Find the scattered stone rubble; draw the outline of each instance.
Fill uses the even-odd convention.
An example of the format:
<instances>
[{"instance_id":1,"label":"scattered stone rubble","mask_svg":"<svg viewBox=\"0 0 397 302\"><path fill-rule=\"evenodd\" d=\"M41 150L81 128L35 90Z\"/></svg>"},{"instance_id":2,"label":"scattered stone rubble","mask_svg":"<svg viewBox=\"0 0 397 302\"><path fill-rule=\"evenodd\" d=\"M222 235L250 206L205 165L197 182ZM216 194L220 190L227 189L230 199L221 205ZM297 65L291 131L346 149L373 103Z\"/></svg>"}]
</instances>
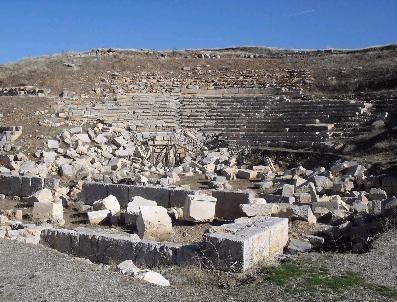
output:
<instances>
[{"instance_id":1,"label":"scattered stone rubble","mask_svg":"<svg viewBox=\"0 0 397 302\"><path fill-rule=\"evenodd\" d=\"M109 156L104 156L105 144L100 145L92 142L99 134L88 130L86 134L81 128L74 128L63 132L58 144L53 141L48 142L49 151L40 152L39 161L35 162L20 153L13 155L2 155L1 162L4 172L0 179L0 193L9 196L16 196L33 207L30 215L25 211L11 211L1 216L1 237L35 243L41 242L62 251L70 252L73 247L61 248L56 240L64 231L57 229L65 223L64 208L73 208L85 215L87 223L122 227L135 235L123 233L116 240L113 234L106 238L120 246L121 251L106 256L108 260L136 260L140 258L128 259L123 253L125 241L134 246L148 242L174 251L165 263L184 265L186 257L212 268L240 272L253 268L285 251L291 253L306 252L318 249L340 248L344 245L355 251L364 251L370 244L371 236L367 228L373 228L374 219L379 221L391 214L396 215L397 199L389 196L395 194L396 183L388 182L387 192L379 187L379 177L367 175L367 168L355 161L336 161L328 171L323 166L310 171L301 166L286 170L281 169L268 158L263 158L260 164L249 166L227 148L205 149L184 159L173 167L157 166L147 161L147 169L142 169L133 153L128 157L116 157L114 153L122 147L129 146L128 136L109 131L108 141L113 147L109 149ZM169 186L176 181L153 186L150 173L157 173L164 178L177 179L183 175L202 174L211 182L226 184L233 179L249 180L255 187L255 191L233 191L220 185L215 189L196 192L186 189ZM60 174L62 183L70 183L64 187L57 181L28 175L47 176L57 171L57 162L75 168L78 161L86 170L107 171L102 164L106 162L110 173L117 171L123 166L136 167L135 177L139 182L114 183L110 177L107 182L89 182L95 177L74 172L67 176ZM194 245L175 245L167 242L174 234L175 222L204 223L223 220L223 225L211 226L201 242ZM145 272L132 274L140 279L167 284L155 273ZM310 227L310 232L296 233L293 224L300 221ZM88 231L79 230L74 233L64 233L82 239ZM42 156L46 152L53 152L55 157L47 164ZM39 225L22 223L22 214L27 216ZM87 251L79 250L71 253L84 257ZM65 143L70 145L68 153L61 152ZM75 150L83 146L87 153L80 153ZM95 232L91 240L102 238ZM93 260L101 262L104 256L98 256ZM84 181L75 179L84 175ZM123 159L121 166L116 163Z\"/></svg>"}]
</instances>

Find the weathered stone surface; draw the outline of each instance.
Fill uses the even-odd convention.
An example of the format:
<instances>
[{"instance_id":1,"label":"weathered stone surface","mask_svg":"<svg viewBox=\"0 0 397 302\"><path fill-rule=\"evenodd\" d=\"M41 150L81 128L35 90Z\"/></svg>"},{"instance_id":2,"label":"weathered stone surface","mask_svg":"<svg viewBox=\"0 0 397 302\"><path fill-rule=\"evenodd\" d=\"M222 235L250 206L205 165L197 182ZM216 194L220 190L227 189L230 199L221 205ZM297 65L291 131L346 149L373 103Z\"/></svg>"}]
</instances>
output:
<instances>
[{"instance_id":1,"label":"weathered stone surface","mask_svg":"<svg viewBox=\"0 0 397 302\"><path fill-rule=\"evenodd\" d=\"M134 278L140 280L148 282L152 284L158 285L161 286L170 286L170 282L160 274L156 272L149 270L141 270L134 274Z\"/></svg>"},{"instance_id":2,"label":"weathered stone surface","mask_svg":"<svg viewBox=\"0 0 397 302\"><path fill-rule=\"evenodd\" d=\"M236 272L242 272L269 259L282 252L283 248L288 242L288 219L272 217L257 217L255 218L241 218L236 220L235 223L223 225L219 227L213 227L210 232L204 235L205 247L205 253L209 259L211 266L217 269Z\"/></svg>"},{"instance_id":3,"label":"weathered stone surface","mask_svg":"<svg viewBox=\"0 0 397 302\"><path fill-rule=\"evenodd\" d=\"M59 147L59 141L55 140L51 140L51 139L47 141L47 147L50 149L58 149Z\"/></svg>"},{"instance_id":4,"label":"weathered stone surface","mask_svg":"<svg viewBox=\"0 0 397 302\"><path fill-rule=\"evenodd\" d=\"M108 230L93 230L85 228L78 228L74 231L63 229L48 229L42 231L40 242L45 245L56 249L62 252L69 253L76 256L89 259L94 262L98 262L108 264L115 263L119 263L125 260L131 260L137 265L141 267L156 267L160 265L168 265L187 262L187 258L191 260L191 255L184 246L171 243L161 243L153 241L144 240L140 240L138 236L124 233L115 233Z\"/></svg>"},{"instance_id":5,"label":"weathered stone surface","mask_svg":"<svg viewBox=\"0 0 397 302\"><path fill-rule=\"evenodd\" d=\"M156 187L144 186L129 186L129 197L130 199L135 196L139 196L143 197L147 199L156 201L159 206L166 207L166 208L170 207L170 198L169 189L165 188Z\"/></svg>"},{"instance_id":6,"label":"weathered stone surface","mask_svg":"<svg viewBox=\"0 0 397 302\"><path fill-rule=\"evenodd\" d=\"M265 216L273 216L277 217L288 218L291 220L302 220L307 221L310 223L315 223L317 222L316 218L313 214L310 206L306 205L295 205L283 203L271 203L267 204L255 204L241 205L241 207L244 212L248 217Z\"/></svg>"},{"instance_id":7,"label":"weathered stone surface","mask_svg":"<svg viewBox=\"0 0 397 302\"><path fill-rule=\"evenodd\" d=\"M239 169L236 176L238 177L236 178L246 179L250 179L248 180L255 179L257 176L257 171L246 169Z\"/></svg>"},{"instance_id":8,"label":"weathered stone surface","mask_svg":"<svg viewBox=\"0 0 397 302\"><path fill-rule=\"evenodd\" d=\"M90 224L100 224L105 222L110 218L111 212L110 210L104 209L105 210L100 210L87 212L87 216Z\"/></svg>"},{"instance_id":9,"label":"weathered stone surface","mask_svg":"<svg viewBox=\"0 0 397 302\"><path fill-rule=\"evenodd\" d=\"M169 191L170 207L183 207L185 203L185 201L188 195L194 194L194 191L192 190L188 190L181 188L176 188L174 189L170 189Z\"/></svg>"},{"instance_id":10,"label":"weathered stone surface","mask_svg":"<svg viewBox=\"0 0 397 302\"><path fill-rule=\"evenodd\" d=\"M22 178L18 176L0 175L0 193L3 194L10 196L20 196L22 191Z\"/></svg>"},{"instance_id":11,"label":"weathered stone surface","mask_svg":"<svg viewBox=\"0 0 397 302\"><path fill-rule=\"evenodd\" d=\"M136 225L136 221L139 215L141 206L157 206L157 204L155 201L146 199L140 196L136 196L134 197L133 197L132 201L128 203L126 212L124 216L125 218L125 225L130 226L134 226Z\"/></svg>"},{"instance_id":12,"label":"weathered stone surface","mask_svg":"<svg viewBox=\"0 0 397 302\"><path fill-rule=\"evenodd\" d=\"M184 213L183 215L185 220L195 222L209 222L213 220L215 216L216 198L207 195L199 194L192 195L188 195L185 202L184 209Z\"/></svg>"},{"instance_id":13,"label":"weathered stone surface","mask_svg":"<svg viewBox=\"0 0 397 302\"><path fill-rule=\"evenodd\" d=\"M43 189L39 191L38 191L33 195L27 198L28 203L33 204L37 202L53 202L54 200L53 194L52 194L51 190L47 189Z\"/></svg>"},{"instance_id":14,"label":"weathered stone surface","mask_svg":"<svg viewBox=\"0 0 397 302\"><path fill-rule=\"evenodd\" d=\"M94 210L109 210L113 216L119 213L120 211L120 205L116 197L112 195L110 195L106 197L105 198L94 202L93 205Z\"/></svg>"},{"instance_id":15,"label":"weathered stone surface","mask_svg":"<svg viewBox=\"0 0 397 302\"><path fill-rule=\"evenodd\" d=\"M295 186L294 185L284 184L283 187L282 192L282 196L285 197L293 197L294 195L295 190Z\"/></svg>"},{"instance_id":16,"label":"weathered stone surface","mask_svg":"<svg viewBox=\"0 0 397 302\"><path fill-rule=\"evenodd\" d=\"M33 220L35 221L42 222L46 222L48 221L61 224L64 222L63 217L63 208L62 203L55 203L48 201L43 201L39 202L35 202L33 206L32 215Z\"/></svg>"},{"instance_id":17,"label":"weathered stone surface","mask_svg":"<svg viewBox=\"0 0 397 302\"><path fill-rule=\"evenodd\" d=\"M274 204L269 203L271 204L244 204L240 205L241 208L245 215L249 217L262 216L271 216L273 212L273 210Z\"/></svg>"},{"instance_id":18,"label":"weathered stone surface","mask_svg":"<svg viewBox=\"0 0 397 302\"><path fill-rule=\"evenodd\" d=\"M129 193L130 187L129 189L130 186L122 184L108 184L106 187L107 191L107 195L111 195L115 196L120 204L121 207L124 208L126 207L130 199Z\"/></svg>"},{"instance_id":19,"label":"weathered stone surface","mask_svg":"<svg viewBox=\"0 0 397 302\"><path fill-rule=\"evenodd\" d=\"M316 217L314 216L310 206L308 205L299 205L301 206L296 205L280 203L281 204L273 204L274 206L272 210L272 215L275 216L280 217L284 217L288 218L292 220L303 220L308 222L312 224L316 223L317 221Z\"/></svg>"},{"instance_id":20,"label":"weathered stone surface","mask_svg":"<svg viewBox=\"0 0 397 302\"><path fill-rule=\"evenodd\" d=\"M170 239L173 234L171 217L170 219L166 209L160 206L140 206L140 213L137 219L136 224L137 228L137 232L140 238L152 240L157 240L162 241Z\"/></svg>"},{"instance_id":21,"label":"weathered stone surface","mask_svg":"<svg viewBox=\"0 0 397 302\"><path fill-rule=\"evenodd\" d=\"M126 260L117 265L117 267L120 271L121 273L125 275L132 276L136 273L140 271L140 269L134 264L132 260Z\"/></svg>"},{"instance_id":22,"label":"weathered stone surface","mask_svg":"<svg viewBox=\"0 0 397 302\"><path fill-rule=\"evenodd\" d=\"M312 245L309 241L297 239L291 239L287 247L287 251L291 254L295 254L299 253L308 252L312 249Z\"/></svg>"},{"instance_id":23,"label":"weathered stone surface","mask_svg":"<svg viewBox=\"0 0 397 302\"><path fill-rule=\"evenodd\" d=\"M222 191L213 191L211 195L217 199L215 212L215 216L219 218L226 219L235 219L246 216L242 210L241 211L240 204L248 204L253 203L255 197L252 192L244 192Z\"/></svg>"}]
</instances>

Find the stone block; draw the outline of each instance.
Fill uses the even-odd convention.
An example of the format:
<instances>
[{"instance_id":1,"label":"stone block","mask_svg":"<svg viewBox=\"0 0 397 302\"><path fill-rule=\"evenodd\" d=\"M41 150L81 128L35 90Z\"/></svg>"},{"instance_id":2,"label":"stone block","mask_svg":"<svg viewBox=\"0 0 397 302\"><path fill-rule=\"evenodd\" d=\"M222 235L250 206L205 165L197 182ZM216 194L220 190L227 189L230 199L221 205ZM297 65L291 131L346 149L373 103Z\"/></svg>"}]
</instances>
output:
<instances>
[{"instance_id":1,"label":"stone block","mask_svg":"<svg viewBox=\"0 0 397 302\"><path fill-rule=\"evenodd\" d=\"M136 219L138 218L140 211L140 207L143 206L157 206L157 204L155 201L146 199L140 196L137 196L133 197L132 201L128 203L127 208L127 210L124 216L125 218L125 225L130 226L135 226L136 224Z\"/></svg>"},{"instance_id":2,"label":"stone block","mask_svg":"<svg viewBox=\"0 0 397 302\"><path fill-rule=\"evenodd\" d=\"M215 212L215 216L222 219L228 219L233 220L245 216L244 212L241 210L240 205L243 204L248 204L253 203L255 197L254 193L250 192L244 192L222 191L213 191L211 195L217 199Z\"/></svg>"},{"instance_id":3,"label":"stone block","mask_svg":"<svg viewBox=\"0 0 397 302\"><path fill-rule=\"evenodd\" d=\"M243 218L237 219L234 223L212 228L209 233L204 235L205 255L210 263L208 264L216 269L235 272L243 272L255 266L262 264L267 260L282 252L283 248L288 242L288 219L272 217L257 217L255 218Z\"/></svg>"},{"instance_id":4,"label":"stone block","mask_svg":"<svg viewBox=\"0 0 397 302\"><path fill-rule=\"evenodd\" d=\"M121 207L124 208L126 207L130 199L129 198L129 187L131 186L120 184L109 184L106 186L107 190L107 195L111 195L115 196L120 204Z\"/></svg>"},{"instance_id":5,"label":"stone block","mask_svg":"<svg viewBox=\"0 0 397 302\"><path fill-rule=\"evenodd\" d=\"M258 173L257 171L246 169L239 169L236 176L241 179L247 179L251 180L256 178Z\"/></svg>"},{"instance_id":6,"label":"stone block","mask_svg":"<svg viewBox=\"0 0 397 302\"><path fill-rule=\"evenodd\" d=\"M130 200L135 196L140 196L147 199L156 201L158 205L167 208L171 207L170 206L170 197L169 190L165 188L158 187L142 186L129 186L129 200Z\"/></svg>"},{"instance_id":7,"label":"stone block","mask_svg":"<svg viewBox=\"0 0 397 302\"><path fill-rule=\"evenodd\" d=\"M39 191L38 191L31 196L26 199L28 202L28 203L33 205L34 203L39 202L53 202L54 200L53 194L52 194L51 190L47 189L43 189Z\"/></svg>"},{"instance_id":8,"label":"stone block","mask_svg":"<svg viewBox=\"0 0 397 302\"><path fill-rule=\"evenodd\" d=\"M110 195L105 198L94 202L93 205L94 210L109 210L113 216L119 213L120 211L120 205L117 199L114 195Z\"/></svg>"},{"instance_id":9,"label":"stone block","mask_svg":"<svg viewBox=\"0 0 397 302\"><path fill-rule=\"evenodd\" d=\"M184 208L184 212L183 216L186 221L199 222L210 222L214 220L215 214L216 198L207 195L199 194L193 194L186 197Z\"/></svg>"},{"instance_id":10,"label":"stone block","mask_svg":"<svg viewBox=\"0 0 397 302\"><path fill-rule=\"evenodd\" d=\"M271 216L273 211L274 204L270 203L271 204L244 204L240 205L241 208L244 213L247 217L264 216Z\"/></svg>"},{"instance_id":11,"label":"stone block","mask_svg":"<svg viewBox=\"0 0 397 302\"><path fill-rule=\"evenodd\" d=\"M187 190L180 188L176 188L174 189L170 189L169 191L170 207L183 207L185 203L185 201L188 195L194 194L194 191L192 190Z\"/></svg>"},{"instance_id":12,"label":"stone block","mask_svg":"<svg viewBox=\"0 0 397 302\"><path fill-rule=\"evenodd\" d=\"M33 220L35 221L44 222L49 222L47 221L58 223L62 223L64 222L63 217L63 208L62 203L55 203L47 201L43 201L45 202L35 202L33 206L32 215Z\"/></svg>"},{"instance_id":13,"label":"stone block","mask_svg":"<svg viewBox=\"0 0 397 302\"><path fill-rule=\"evenodd\" d=\"M100 224L105 222L110 218L111 212L110 210L105 209L103 210L93 211L87 212L87 216L89 221L89 223L94 225L96 224Z\"/></svg>"},{"instance_id":14,"label":"stone block","mask_svg":"<svg viewBox=\"0 0 397 302\"><path fill-rule=\"evenodd\" d=\"M295 192L295 186L293 185L288 184L284 184L283 187L282 192L282 196L285 197L293 197Z\"/></svg>"},{"instance_id":15,"label":"stone block","mask_svg":"<svg viewBox=\"0 0 397 302\"><path fill-rule=\"evenodd\" d=\"M170 239L173 234L172 226L172 222L165 208L160 206L141 206L139 215L136 222L138 236L143 239L154 240L162 241Z\"/></svg>"},{"instance_id":16,"label":"stone block","mask_svg":"<svg viewBox=\"0 0 397 302\"><path fill-rule=\"evenodd\" d=\"M10 196L21 196L22 190L22 177L17 176L1 175L0 176L0 194L2 194Z\"/></svg>"},{"instance_id":17,"label":"stone block","mask_svg":"<svg viewBox=\"0 0 397 302\"><path fill-rule=\"evenodd\" d=\"M108 194L107 188L105 183L98 183L93 182L89 183L84 183L82 189L82 198L85 203L91 205L97 200L105 198Z\"/></svg>"}]
</instances>

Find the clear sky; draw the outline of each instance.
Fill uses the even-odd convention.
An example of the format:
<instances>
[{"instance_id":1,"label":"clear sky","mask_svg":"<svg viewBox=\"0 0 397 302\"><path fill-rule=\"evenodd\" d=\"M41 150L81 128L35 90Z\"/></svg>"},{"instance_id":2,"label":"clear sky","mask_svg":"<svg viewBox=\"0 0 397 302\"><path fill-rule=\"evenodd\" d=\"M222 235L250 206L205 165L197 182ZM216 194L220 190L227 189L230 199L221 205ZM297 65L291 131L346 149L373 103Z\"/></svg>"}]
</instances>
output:
<instances>
[{"instance_id":1,"label":"clear sky","mask_svg":"<svg viewBox=\"0 0 397 302\"><path fill-rule=\"evenodd\" d=\"M72 50L78 51L101 47L165 49L192 48L212 48L242 45L255 45L286 48L358 48L397 42L397 0L229 0L34 0L0 0L0 63L10 62L24 57L35 56Z\"/></svg>"}]
</instances>

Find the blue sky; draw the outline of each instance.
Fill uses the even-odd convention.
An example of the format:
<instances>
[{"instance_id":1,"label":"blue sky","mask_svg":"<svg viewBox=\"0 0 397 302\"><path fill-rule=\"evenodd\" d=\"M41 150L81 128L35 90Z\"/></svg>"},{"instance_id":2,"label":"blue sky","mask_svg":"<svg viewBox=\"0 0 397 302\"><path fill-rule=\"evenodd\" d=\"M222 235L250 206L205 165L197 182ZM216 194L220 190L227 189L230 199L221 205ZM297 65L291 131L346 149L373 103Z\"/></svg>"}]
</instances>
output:
<instances>
[{"instance_id":1,"label":"blue sky","mask_svg":"<svg viewBox=\"0 0 397 302\"><path fill-rule=\"evenodd\" d=\"M211 48L241 45L256 45L286 48L358 48L397 42L397 0L288 0L129 0L0 0L0 64L31 56L35 56L72 50L77 51L100 47L166 49L191 48Z\"/></svg>"}]
</instances>

